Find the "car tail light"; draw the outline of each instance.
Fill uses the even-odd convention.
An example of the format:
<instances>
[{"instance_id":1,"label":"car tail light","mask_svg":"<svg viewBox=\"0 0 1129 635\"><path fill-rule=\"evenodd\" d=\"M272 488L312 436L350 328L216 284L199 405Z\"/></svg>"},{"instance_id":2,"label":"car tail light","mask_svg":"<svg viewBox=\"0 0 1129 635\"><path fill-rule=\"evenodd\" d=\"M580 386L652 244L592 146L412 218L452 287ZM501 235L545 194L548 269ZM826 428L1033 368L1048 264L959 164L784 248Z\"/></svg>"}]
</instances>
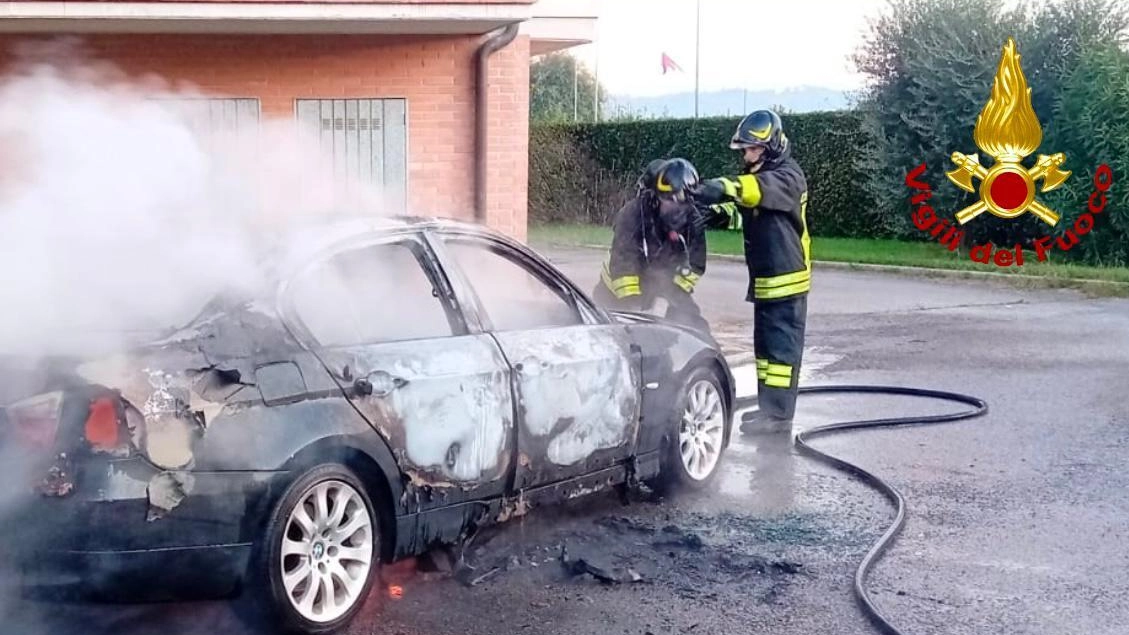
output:
<instances>
[{"instance_id":1,"label":"car tail light","mask_svg":"<svg viewBox=\"0 0 1129 635\"><path fill-rule=\"evenodd\" d=\"M20 445L27 448L48 450L52 449L58 429L63 398L63 392L52 392L26 399L6 407L6 414L8 421L6 435Z\"/></svg>"},{"instance_id":2,"label":"car tail light","mask_svg":"<svg viewBox=\"0 0 1129 635\"><path fill-rule=\"evenodd\" d=\"M117 449L121 446L121 425L116 400L106 397L94 399L91 403L88 416L84 426L85 438L95 450L110 451Z\"/></svg>"}]
</instances>

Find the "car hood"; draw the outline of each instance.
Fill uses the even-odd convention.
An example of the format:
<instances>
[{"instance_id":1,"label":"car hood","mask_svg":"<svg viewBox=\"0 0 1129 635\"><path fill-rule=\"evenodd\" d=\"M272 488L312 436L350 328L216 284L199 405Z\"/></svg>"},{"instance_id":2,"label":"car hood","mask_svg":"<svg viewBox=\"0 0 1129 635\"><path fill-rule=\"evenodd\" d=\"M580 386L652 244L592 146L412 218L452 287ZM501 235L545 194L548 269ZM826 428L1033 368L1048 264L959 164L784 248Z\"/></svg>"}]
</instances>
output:
<instances>
[{"instance_id":1,"label":"car hood","mask_svg":"<svg viewBox=\"0 0 1129 635\"><path fill-rule=\"evenodd\" d=\"M608 311L609 315L618 322L625 324L646 324L665 327L693 336L712 346L717 346L711 337L691 327L652 313L616 310Z\"/></svg>"},{"instance_id":2,"label":"car hood","mask_svg":"<svg viewBox=\"0 0 1129 635\"><path fill-rule=\"evenodd\" d=\"M663 324L673 326L681 326L677 323L664 317L650 313L635 311L616 310L607 312L619 322L628 323L646 323Z\"/></svg>"}]
</instances>

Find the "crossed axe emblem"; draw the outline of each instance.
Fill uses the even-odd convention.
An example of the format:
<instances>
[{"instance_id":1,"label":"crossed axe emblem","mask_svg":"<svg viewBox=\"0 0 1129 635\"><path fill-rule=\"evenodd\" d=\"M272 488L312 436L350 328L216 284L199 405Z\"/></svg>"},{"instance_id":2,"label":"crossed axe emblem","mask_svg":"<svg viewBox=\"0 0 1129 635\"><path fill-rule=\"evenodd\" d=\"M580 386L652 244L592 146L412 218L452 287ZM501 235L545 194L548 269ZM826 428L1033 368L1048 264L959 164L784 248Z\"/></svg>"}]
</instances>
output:
<instances>
[{"instance_id":1,"label":"crossed axe emblem","mask_svg":"<svg viewBox=\"0 0 1129 635\"><path fill-rule=\"evenodd\" d=\"M957 221L963 225L986 211L1002 218L1015 218L1029 211L1051 226L1057 225L1060 217L1056 212L1035 199L1036 181L1042 180L1041 192L1045 193L1060 187L1072 173L1059 168L1066 161L1064 153L1038 156L1036 164L1030 169L1025 168L1017 159L1001 157L997 163L989 169L981 165L977 154L968 155L953 151L951 158L958 168L946 173L948 178L961 189L975 193L977 189L972 182L974 177L980 180L980 201L961 210L956 215Z\"/></svg>"}]
</instances>

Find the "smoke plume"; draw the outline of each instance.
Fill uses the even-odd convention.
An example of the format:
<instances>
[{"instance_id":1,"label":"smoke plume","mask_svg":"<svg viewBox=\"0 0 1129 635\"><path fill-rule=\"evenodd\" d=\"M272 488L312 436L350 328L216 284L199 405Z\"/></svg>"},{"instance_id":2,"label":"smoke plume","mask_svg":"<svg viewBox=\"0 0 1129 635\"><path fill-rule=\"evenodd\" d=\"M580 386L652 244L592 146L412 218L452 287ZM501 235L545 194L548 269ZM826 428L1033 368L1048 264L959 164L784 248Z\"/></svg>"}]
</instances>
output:
<instances>
[{"instance_id":1,"label":"smoke plume","mask_svg":"<svg viewBox=\"0 0 1129 635\"><path fill-rule=\"evenodd\" d=\"M335 185L330 164L319 159L318 147L298 137L293 121L262 121L258 129L206 136L193 128L176 103L204 95L172 88L154 79L133 80L108 66L74 58L71 48L32 50L0 84L0 307L0 356L76 354L121 343L121 338L181 324L220 290L248 288L261 283L258 266L271 248L302 234L301 227L331 215L381 213L378 192L354 189L347 192Z\"/></svg>"}]
</instances>

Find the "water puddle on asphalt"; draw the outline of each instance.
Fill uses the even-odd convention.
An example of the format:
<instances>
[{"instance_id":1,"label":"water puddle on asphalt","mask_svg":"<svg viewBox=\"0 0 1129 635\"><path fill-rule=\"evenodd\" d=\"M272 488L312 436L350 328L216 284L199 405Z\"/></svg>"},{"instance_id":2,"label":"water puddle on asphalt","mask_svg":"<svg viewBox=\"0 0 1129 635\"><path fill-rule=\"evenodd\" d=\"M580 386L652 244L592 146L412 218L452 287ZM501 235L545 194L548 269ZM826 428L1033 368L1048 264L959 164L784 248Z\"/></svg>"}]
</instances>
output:
<instances>
[{"instance_id":1,"label":"water puddle on asphalt","mask_svg":"<svg viewBox=\"0 0 1129 635\"><path fill-rule=\"evenodd\" d=\"M800 466L790 440L771 440L749 441L735 430L733 440L727 451L726 464L718 475L717 486L721 495L755 500L761 513L783 512L794 506L799 482L809 473L813 466ZM748 350L734 352L733 347L722 342L736 382L737 397L751 397L757 395L757 375L752 343L747 337L740 345ZM821 347L810 347L805 350L800 376L801 385L821 377L823 369L840 360L843 356ZM739 424L741 411L735 412L735 426Z\"/></svg>"}]
</instances>

